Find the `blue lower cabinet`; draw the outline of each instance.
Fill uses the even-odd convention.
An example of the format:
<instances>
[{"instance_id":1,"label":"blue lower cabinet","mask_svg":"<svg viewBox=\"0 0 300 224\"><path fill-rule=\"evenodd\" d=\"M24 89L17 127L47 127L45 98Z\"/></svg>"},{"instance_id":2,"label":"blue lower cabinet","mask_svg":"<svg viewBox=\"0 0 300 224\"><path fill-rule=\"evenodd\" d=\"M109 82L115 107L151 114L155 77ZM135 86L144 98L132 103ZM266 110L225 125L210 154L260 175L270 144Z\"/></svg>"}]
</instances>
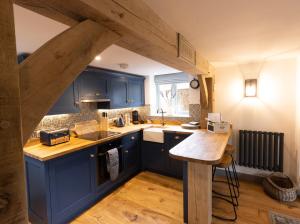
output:
<instances>
[{"instance_id":1,"label":"blue lower cabinet","mask_svg":"<svg viewBox=\"0 0 300 224\"><path fill-rule=\"evenodd\" d=\"M83 150L55 159L43 162L33 159L29 157L25 157L26 166L27 188L28 197L29 217L32 224L41 223L54 224L66 223L71 220L94 203L96 163L95 156L97 150L96 146L91 148Z\"/></svg>"},{"instance_id":2,"label":"blue lower cabinet","mask_svg":"<svg viewBox=\"0 0 300 224\"><path fill-rule=\"evenodd\" d=\"M169 150L189 136L191 134L184 134L173 132L165 132L164 135L164 143L159 143L143 141L142 146L142 168L150 171L180 179L184 178L183 177L183 161L181 161L171 158L169 154Z\"/></svg>"},{"instance_id":3,"label":"blue lower cabinet","mask_svg":"<svg viewBox=\"0 0 300 224\"><path fill-rule=\"evenodd\" d=\"M142 144L142 167L147 170L161 174L166 174L166 163L167 155L165 149L163 148L163 144L154 142L143 141Z\"/></svg>"},{"instance_id":4,"label":"blue lower cabinet","mask_svg":"<svg viewBox=\"0 0 300 224\"><path fill-rule=\"evenodd\" d=\"M95 158L96 148L92 148L87 150L54 160L49 162L49 170L51 199L52 217L53 223L65 223L86 209L94 199L96 162Z\"/></svg>"},{"instance_id":5,"label":"blue lower cabinet","mask_svg":"<svg viewBox=\"0 0 300 224\"><path fill-rule=\"evenodd\" d=\"M51 199L50 197L49 174L49 167L47 162L43 162L26 156L25 158L26 176L27 190L28 210L29 218L31 223L45 224L52 223L51 208L50 203Z\"/></svg>"},{"instance_id":6,"label":"blue lower cabinet","mask_svg":"<svg viewBox=\"0 0 300 224\"><path fill-rule=\"evenodd\" d=\"M173 132L165 132L164 135L164 147L167 151L169 155L169 150L174 147L190 135L190 133L185 134ZM183 178L183 161L178 160L171 158L168 154L167 166L166 170L167 174L171 176L176 178L181 179Z\"/></svg>"},{"instance_id":7,"label":"blue lower cabinet","mask_svg":"<svg viewBox=\"0 0 300 224\"><path fill-rule=\"evenodd\" d=\"M140 143L141 133L139 132L131 134L130 134L122 138L122 142L123 160L124 168L125 172L127 170L133 169L138 170L140 167L140 147L141 141Z\"/></svg>"}]
</instances>

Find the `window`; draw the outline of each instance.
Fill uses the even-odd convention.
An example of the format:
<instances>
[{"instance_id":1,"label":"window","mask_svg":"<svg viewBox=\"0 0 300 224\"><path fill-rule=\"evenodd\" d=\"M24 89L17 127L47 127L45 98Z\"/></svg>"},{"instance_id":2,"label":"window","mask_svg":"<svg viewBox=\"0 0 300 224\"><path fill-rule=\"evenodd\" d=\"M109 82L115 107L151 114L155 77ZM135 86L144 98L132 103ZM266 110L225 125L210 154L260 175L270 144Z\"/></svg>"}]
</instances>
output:
<instances>
[{"instance_id":1,"label":"window","mask_svg":"<svg viewBox=\"0 0 300 224\"><path fill-rule=\"evenodd\" d=\"M166 112L166 115L173 116L189 116L189 87L188 76L184 73L174 73L176 74L159 75L154 77L156 88L156 108L160 110L161 109Z\"/></svg>"}]
</instances>

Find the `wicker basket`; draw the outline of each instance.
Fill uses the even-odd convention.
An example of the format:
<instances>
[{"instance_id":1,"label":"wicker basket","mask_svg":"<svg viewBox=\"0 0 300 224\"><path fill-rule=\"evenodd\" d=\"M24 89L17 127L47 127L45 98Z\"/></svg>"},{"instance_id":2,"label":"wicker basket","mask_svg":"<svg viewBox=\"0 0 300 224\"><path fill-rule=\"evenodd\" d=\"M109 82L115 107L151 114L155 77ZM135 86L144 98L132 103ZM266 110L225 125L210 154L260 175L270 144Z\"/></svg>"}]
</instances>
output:
<instances>
[{"instance_id":1,"label":"wicker basket","mask_svg":"<svg viewBox=\"0 0 300 224\"><path fill-rule=\"evenodd\" d=\"M270 196L275 199L280 201L287 202L295 201L297 197L296 188L294 184L290 179L289 177L281 173L273 173L264 179L263 182L264 191Z\"/></svg>"}]
</instances>

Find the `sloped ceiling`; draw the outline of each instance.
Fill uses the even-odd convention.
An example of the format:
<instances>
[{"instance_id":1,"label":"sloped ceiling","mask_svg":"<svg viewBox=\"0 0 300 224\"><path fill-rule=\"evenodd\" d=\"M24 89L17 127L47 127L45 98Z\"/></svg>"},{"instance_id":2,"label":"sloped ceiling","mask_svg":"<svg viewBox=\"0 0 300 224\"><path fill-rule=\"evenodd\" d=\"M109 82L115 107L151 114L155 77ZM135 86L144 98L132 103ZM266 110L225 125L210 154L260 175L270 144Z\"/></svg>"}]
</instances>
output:
<instances>
[{"instance_id":1,"label":"sloped ceiling","mask_svg":"<svg viewBox=\"0 0 300 224\"><path fill-rule=\"evenodd\" d=\"M31 53L33 52L49 40L68 28L67 26L45 17L15 5L14 8L17 49L18 53L25 52ZM122 48L115 45L113 45L101 53L101 61L92 60L91 65L99 67L121 71L145 76L178 72L178 71L174 69L152 60ZM118 64L124 63L128 64L128 69L122 69Z\"/></svg>"},{"instance_id":2,"label":"sloped ceiling","mask_svg":"<svg viewBox=\"0 0 300 224\"><path fill-rule=\"evenodd\" d=\"M295 56L300 55L300 0L183 0L144 0L159 16L177 31L181 33L197 48L200 53L216 66L226 63L243 63L251 61L257 61L276 56L284 55L284 57ZM17 43L18 52L23 51L32 52L48 40L67 28L66 26L15 5L15 16ZM176 70L116 46L112 46L101 54L102 58L101 62L93 61L91 65L144 75L169 73L176 72ZM124 70L119 67L120 62L129 64L128 69Z\"/></svg>"},{"instance_id":3,"label":"sloped ceiling","mask_svg":"<svg viewBox=\"0 0 300 224\"><path fill-rule=\"evenodd\" d=\"M300 46L300 0L183 0L145 0L146 3L164 20L177 31L183 34L199 51L203 55L215 64L222 62L243 62L251 60L259 60L283 53L286 55L290 54L298 53Z\"/></svg>"}]
</instances>

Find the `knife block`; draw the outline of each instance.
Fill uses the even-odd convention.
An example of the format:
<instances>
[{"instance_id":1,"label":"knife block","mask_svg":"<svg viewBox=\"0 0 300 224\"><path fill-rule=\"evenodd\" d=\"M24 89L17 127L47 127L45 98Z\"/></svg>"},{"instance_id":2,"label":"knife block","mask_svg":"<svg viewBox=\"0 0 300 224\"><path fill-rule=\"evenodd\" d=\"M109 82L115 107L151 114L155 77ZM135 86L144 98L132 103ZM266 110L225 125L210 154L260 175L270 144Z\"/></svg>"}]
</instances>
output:
<instances>
[{"instance_id":1,"label":"knife block","mask_svg":"<svg viewBox=\"0 0 300 224\"><path fill-rule=\"evenodd\" d=\"M101 117L100 120L100 131L108 131L109 127L109 121L108 117Z\"/></svg>"}]
</instances>

